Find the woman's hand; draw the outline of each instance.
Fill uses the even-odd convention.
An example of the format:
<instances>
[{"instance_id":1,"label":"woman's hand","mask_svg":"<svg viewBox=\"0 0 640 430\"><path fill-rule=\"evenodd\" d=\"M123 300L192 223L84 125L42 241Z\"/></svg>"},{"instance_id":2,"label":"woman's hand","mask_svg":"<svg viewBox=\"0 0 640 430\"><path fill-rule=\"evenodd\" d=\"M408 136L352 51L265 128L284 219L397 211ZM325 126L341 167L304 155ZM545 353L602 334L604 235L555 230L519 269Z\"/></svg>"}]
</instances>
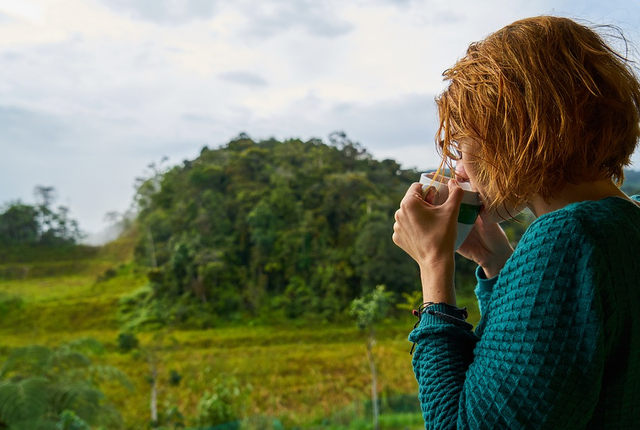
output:
<instances>
[{"instance_id":1,"label":"woman's hand","mask_svg":"<svg viewBox=\"0 0 640 430\"><path fill-rule=\"evenodd\" d=\"M411 185L400 204L400 209L396 211L393 238L394 243L410 255L420 265L424 301L443 302L455 305L455 293L453 285L454 259L454 247L457 231L457 220L459 209L464 193L455 181L450 181L448 198L442 205L433 205L434 189L429 189L426 196L422 197L422 184L416 183Z\"/></svg>"},{"instance_id":2,"label":"woman's hand","mask_svg":"<svg viewBox=\"0 0 640 430\"><path fill-rule=\"evenodd\" d=\"M488 218L483 218L482 214L477 219L471 232L457 251L462 256L475 262L482 267L488 279L498 275L513 252L513 250L504 231L498 223L493 222Z\"/></svg>"}]
</instances>

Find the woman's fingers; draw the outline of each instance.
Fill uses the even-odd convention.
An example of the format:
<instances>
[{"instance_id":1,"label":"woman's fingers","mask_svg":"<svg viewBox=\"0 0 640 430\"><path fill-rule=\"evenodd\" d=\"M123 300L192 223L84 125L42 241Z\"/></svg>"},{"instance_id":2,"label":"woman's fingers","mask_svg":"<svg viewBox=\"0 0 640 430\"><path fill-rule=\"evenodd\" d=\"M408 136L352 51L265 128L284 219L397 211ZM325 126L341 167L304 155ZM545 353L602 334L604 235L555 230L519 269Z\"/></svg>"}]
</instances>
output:
<instances>
[{"instance_id":1,"label":"woman's fingers","mask_svg":"<svg viewBox=\"0 0 640 430\"><path fill-rule=\"evenodd\" d=\"M424 200L431 204L433 204L435 200L436 192L436 188L432 186L430 186L425 190L423 190L424 196Z\"/></svg>"},{"instance_id":2,"label":"woman's fingers","mask_svg":"<svg viewBox=\"0 0 640 430\"><path fill-rule=\"evenodd\" d=\"M404 250L418 262L434 258L434 256L449 254L452 249L455 239L456 221L460 203L462 198L463 190L456 186L449 194L447 201L441 205L432 205L436 197L437 189L433 187L428 187L423 191L423 184L414 183L408 189L400 204L400 208L394 214L395 220L392 239L394 243Z\"/></svg>"},{"instance_id":3,"label":"woman's fingers","mask_svg":"<svg viewBox=\"0 0 640 430\"><path fill-rule=\"evenodd\" d=\"M422 196L422 184L418 183L413 183L408 189L400 204L400 210L403 210L404 208L408 208L417 203L417 202L424 203L424 200Z\"/></svg>"},{"instance_id":4,"label":"woman's fingers","mask_svg":"<svg viewBox=\"0 0 640 430\"><path fill-rule=\"evenodd\" d=\"M459 211L460 203L461 205L464 195L464 191L459 185L457 181L453 179L451 179L448 184L448 188L449 194L447 199L443 205L448 205Z\"/></svg>"}]
</instances>

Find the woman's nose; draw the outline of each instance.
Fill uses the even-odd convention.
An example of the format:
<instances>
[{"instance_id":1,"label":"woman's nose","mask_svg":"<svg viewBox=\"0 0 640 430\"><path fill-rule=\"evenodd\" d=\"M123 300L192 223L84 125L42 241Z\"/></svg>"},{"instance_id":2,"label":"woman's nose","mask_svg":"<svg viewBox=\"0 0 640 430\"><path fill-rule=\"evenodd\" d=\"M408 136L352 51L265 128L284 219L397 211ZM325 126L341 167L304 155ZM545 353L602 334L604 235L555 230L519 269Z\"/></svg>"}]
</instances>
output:
<instances>
[{"instance_id":1,"label":"woman's nose","mask_svg":"<svg viewBox=\"0 0 640 430\"><path fill-rule=\"evenodd\" d=\"M460 182L468 182L469 180L464 164L461 160L456 162L455 171L455 175L456 179Z\"/></svg>"}]
</instances>

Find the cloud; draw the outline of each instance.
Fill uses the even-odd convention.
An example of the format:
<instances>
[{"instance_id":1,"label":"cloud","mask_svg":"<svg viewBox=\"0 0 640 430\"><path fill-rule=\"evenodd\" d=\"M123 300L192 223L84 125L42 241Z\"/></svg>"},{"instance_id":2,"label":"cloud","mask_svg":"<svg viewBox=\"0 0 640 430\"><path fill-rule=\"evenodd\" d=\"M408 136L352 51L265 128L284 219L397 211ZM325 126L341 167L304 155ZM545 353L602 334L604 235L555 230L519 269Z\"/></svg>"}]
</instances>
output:
<instances>
[{"instance_id":1,"label":"cloud","mask_svg":"<svg viewBox=\"0 0 640 430\"><path fill-rule=\"evenodd\" d=\"M60 142L65 135L69 132L69 128L65 121L58 117L52 115L14 106L4 106L0 105L0 138L0 147L4 148L19 147L26 149L35 149L46 152L46 148L50 148L56 143Z\"/></svg>"},{"instance_id":2,"label":"cloud","mask_svg":"<svg viewBox=\"0 0 640 430\"><path fill-rule=\"evenodd\" d=\"M162 25L181 25L196 20L205 20L214 16L217 3L215 0L102 0L100 1L116 12L129 14L133 19L148 21Z\"/></svg>"},{"instance_id":3,"label":"cloud","mask_svg":"<svg viewBox=\"0 0 640 430\"><path fill-rule=\"evenodd\" d=\"M446 26L464 21L468 15L471 8L467 8L461 5L464 0L459 0L456 2L439 2L431 0L368 0L361 5L373 4L380 6L391 6L403 13L409 14L412 18L408 21L417 27L432 26Z\"/></svg>"},{"instance_id":4,"label":"cloud","mask_svg":"<svg viewBox=\"0 0 640 430\"><path fill-rule=\"evenodd\" d=\"M257 8L254 0L247 0L240 4L243 14L248 17L248 24L243 33L247 37L254 39L263 39L272 37L295 28L301 29L311 35L326 38L336 38L350 33L356 27L351 23L340 16L335 12L342 10L341 4L334 0L270 0L262 2Z\"/></svg>"},{"instance_id":5,"label":"cloud","mask_svg":"<svg viewBox=\"0 0 640 430\"><path fill-rule=\"evenodd\" d=\"M188 122L203 124L216 124L216 122L212 117L204 115L191 113L181 114L181 119Z\"/></svg>"},{"instance_id":6,"label":"cloud","mask_svg":"<svg viewBox=\"0 0 640 430\"><path fill-rule=\"evenodd\" d=\"M435 151L434 140L437 124L437 116L433 94L406 94L396 97L365 104L337 104L332 106L329 112L330 121L337 127L342 123L342 128L355 140L359 141L378 158L391 158L396 160L406 167L430 167L437 166L439 160Z\"/></svg>"},{"instance_id":7,"label":"cloud","mask_svg":"<svg viewBox=\"0 0 640 430\"><path fill-rule=\"evenodd\" d=\"M439 165L439 157L435 151L434 138L437 126L437 116L433 94L405 94L372 102L342 102L323 99L311 92L291 104L288 108L276 113L264 117L248 116L244 124L251 135L258 139L273 137L281 139L296 137L303 139L323 137L334 131L344 131L351 139L360 143L378 159L388 158L395 159L405 167L431 168Z\"/></svg>"},{"instance_id":8,"label":"cloud","mask_svg":"<svg viewBox=\"0 0 640 430\"><path fill-rule=\"evenodd\" d=\"M15 20L11 17L5 14L0 12L0 25L2 25L14 22Z\"/></svg>"},{"instance_id":9,"label":"cloud","mask_svg":"<svg viewBox=\"0 0 640 430\"><path fill-rule=\"evenodd\" d=\"M243 71L232 71L219 74L218 77L223 80L231 83L243 85L253 87L264 87L268 86L268 82L258 75L251 72Z\"/></svg>"}]
</instances>

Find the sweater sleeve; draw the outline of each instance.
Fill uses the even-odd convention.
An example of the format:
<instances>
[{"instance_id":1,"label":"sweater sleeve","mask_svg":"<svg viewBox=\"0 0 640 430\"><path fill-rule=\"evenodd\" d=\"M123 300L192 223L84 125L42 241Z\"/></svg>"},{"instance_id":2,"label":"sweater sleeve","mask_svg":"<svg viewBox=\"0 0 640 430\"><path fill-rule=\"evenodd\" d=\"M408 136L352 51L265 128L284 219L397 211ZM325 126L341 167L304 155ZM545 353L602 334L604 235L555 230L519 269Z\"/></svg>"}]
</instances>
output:
<instances>
[{"instance_id":1,"label":"sweater sleeve","mask_svg":"<svg viewBox=\"0 0 640 430\"><path fill-rule=\"evenodd\" d=\"M601 310L595 289L591 258L593 250L579 222L562 214L554 217L550 214L532 224L511 258L492 287L489 303L483 306L481 338L461 327L436 318L423 318L409 337L416 344L413 365L419 388L419 396L427 429L577 429L585 427L597 403L604 364L600 317Z\"/></svg>"},{"instance_id":2,"label":"sweater sleeve","mask_svg":"<svg viewBox=\"0 0 640 430\"><path fill-rule=\"evenodd\" d=\"M481 315L484 315L494 287L497 281L498 277L496 276L492 278L487 278L482 268L483 267L478 266L476 270L477 288L476 286L475 293L478 300L479 308Z\"/></svg>"}]
</instances>

